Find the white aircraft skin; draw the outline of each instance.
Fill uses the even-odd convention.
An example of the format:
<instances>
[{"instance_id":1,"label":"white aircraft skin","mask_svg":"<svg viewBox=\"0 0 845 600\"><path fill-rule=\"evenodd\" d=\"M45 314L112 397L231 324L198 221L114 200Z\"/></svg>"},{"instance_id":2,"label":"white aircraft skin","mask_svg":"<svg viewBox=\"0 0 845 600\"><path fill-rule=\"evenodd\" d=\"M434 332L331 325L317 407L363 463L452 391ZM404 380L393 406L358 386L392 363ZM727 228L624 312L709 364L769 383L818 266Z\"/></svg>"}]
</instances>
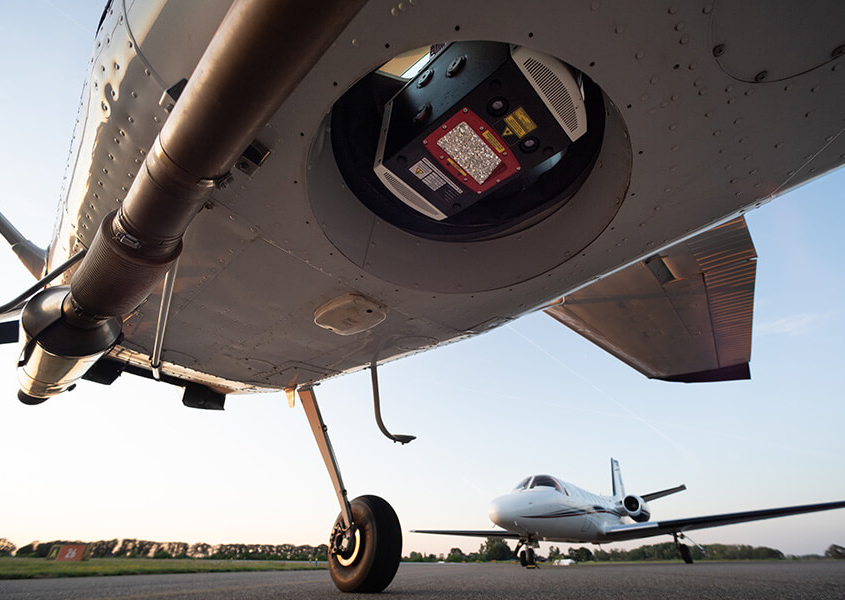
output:
<instances>
[{"instance_id":1,"label":"white aircraft skin","mask_svg":"<svg viewBox=\"0 0 845 600\"><path fill-rule=\"evenodd\" d=\"M488 515L492 522L506 530L535 536L543 540L578 543L583 542L597 542L602 540L602 533L609 528L619 525L626 513L621 505L622 497L596 495L570 483L551 478L560 488L543 485L531 486L536 478L549 476L533 476L525 480L510 493L496 498L491 502Z\"/></svg>"},{"instance_id":2,"label":"white aircraft skin","mask_svg":"<svg viewBox=\"0 0 845 600\"><path fill-rule=\"evenodd\" d=\"M651 512L647 502L687 489L684 485L638 496L625 493L618 461L611 459L611 469L613 480L613 494L609 496L598 495L549 475L533 475L522 480L512 492L496 498L491 502L488 517L502 529L485 531L469 530L413 530L413 532L478 537L498 537L518 540L517 551L525 544L529 554L520 556L523 566L532 566L534 562L532 547L537 547L539 541L598 544L664 535L673 535L682 558L687 562L692 562L688 548L678 542L685 531L812 512L845 508L845 501L777 508L650 522Z\"/></svg>"}]
</instances>

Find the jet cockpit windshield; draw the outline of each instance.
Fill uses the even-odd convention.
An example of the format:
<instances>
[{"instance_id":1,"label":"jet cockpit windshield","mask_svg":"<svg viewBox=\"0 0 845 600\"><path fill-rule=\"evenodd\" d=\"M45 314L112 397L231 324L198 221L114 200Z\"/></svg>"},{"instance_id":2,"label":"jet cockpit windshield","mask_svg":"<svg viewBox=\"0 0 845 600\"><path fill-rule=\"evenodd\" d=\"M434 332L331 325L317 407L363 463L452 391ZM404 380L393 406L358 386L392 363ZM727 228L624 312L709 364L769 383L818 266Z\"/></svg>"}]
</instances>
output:
<instances>
[{"instance_id":1,"label":"jet cockpit windshield","mask_svg":"<svg viewBox=\"0 0 845 600\"><path fill-rule=\"evenodd\" d=\"M514 487L513 491L517 491L527 489L529 483L531 479L530 475L524 479Z\"/></svg>"},{"instance_id":2,"label":"jet cockpit windshield","mask_svg":"<svg viewBox=\"0 0 845 600\"><path fill-rule=\"evenodd\" d=\"M531 480L527 487L531 489L539 487L548 487L553 488L562 493L568 495L562 484L557 478L547 475L535 475Z\"/></svg>"}]
</instances>

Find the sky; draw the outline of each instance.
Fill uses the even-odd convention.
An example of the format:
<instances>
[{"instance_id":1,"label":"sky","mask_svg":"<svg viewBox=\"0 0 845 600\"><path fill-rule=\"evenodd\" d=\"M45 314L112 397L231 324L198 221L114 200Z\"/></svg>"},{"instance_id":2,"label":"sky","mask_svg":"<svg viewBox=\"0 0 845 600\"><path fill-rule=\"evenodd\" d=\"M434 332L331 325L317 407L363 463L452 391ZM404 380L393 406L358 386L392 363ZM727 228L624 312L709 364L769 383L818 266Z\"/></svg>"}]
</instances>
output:
<instances>
[{"instance_id":1,"label":"sky","mask_svg":"<svg viewBox=\"0 0 845 600\"><path fill-rule=\"evenodd\" d=\"M697 385L652 382L543 314L530 315L482 336L385 365L379 372L384 420L391 431L417 435L417 440L403 448L381 436L374 422L368 371L327 381L315 389L350 496L378 494L393 504L402 524L405 556L412 550L438 554L456 546L468 552L477 550L481 540L410 534L412 528L488 529L488 503L530 473L549 473L596 493L610 494L609 457L619 459L628 492L645 493L684 483L688 491L651 503L655 519L665 519L845 499L842 435L845 411L841 373L845 365L842 335L845 330L845 251L841 242L845 211L845 171L837 171L774 200L746 216L759 255L750 381ZM178 388L125 375L109 388L88 382L35 408L16 400L15 345L0 346L0 427L4 458L0 462L0 535L21 546L34 540L131 538L210 543L325 544L339 507L301 406L289 409L283 394L229 396L224 412L183 408ZM0 211L38 245L49 244L79 100L102 2L0 2L0 182ZM775 547L789 554L822 553L831 543L845 545L845 510L699 531L691 537L698 543L739 543ZM10 251L0 250L0 296L6 301L33 282ZM667 537L616 545L625 548L671 539Z\"/></svg>"}]
</instances>

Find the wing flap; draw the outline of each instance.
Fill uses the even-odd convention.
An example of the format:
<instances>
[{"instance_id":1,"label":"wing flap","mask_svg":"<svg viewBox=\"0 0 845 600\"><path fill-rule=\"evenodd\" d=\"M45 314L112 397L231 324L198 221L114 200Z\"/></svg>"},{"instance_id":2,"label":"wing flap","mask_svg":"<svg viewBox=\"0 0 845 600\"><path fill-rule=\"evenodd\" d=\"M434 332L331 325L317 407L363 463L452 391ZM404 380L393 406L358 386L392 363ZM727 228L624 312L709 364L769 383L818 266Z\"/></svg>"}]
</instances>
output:
<instances>
[{"instance_id":1,"label":"wing flap","mask_svg":"<svg viewBox=\"0 0 845 600\"><path fill-rule=\"evenodd\" d=\"M756 255L744 218L740 217L667 249L644 261L636 263L563 298L559 303L544 310L549 315L649 377L680 382L718 381L750 378L748 363L750 359L754 285L756 273Z\"/></svg>"},{"instance_id":2,"label":"wing flap","mask_svg":"<svg viewBox=\"0 0 845 600\"><path fill-rule=\"evenodd\" d=\"M605 541L622 541L675 533L694 530L800 514L845 508L845 501L766 509L751 511L651 522L630 524L614 527L605 531L604 535Z\"/></svg>"}]
</instances>

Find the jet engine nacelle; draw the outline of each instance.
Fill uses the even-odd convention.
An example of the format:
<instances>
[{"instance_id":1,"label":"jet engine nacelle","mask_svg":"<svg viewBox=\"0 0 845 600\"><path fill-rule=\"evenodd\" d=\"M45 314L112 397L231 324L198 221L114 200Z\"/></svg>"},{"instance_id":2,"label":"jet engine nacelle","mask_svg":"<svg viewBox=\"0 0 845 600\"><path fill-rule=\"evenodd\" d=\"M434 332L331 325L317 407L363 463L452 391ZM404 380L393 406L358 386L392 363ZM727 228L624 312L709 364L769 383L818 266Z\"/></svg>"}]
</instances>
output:
<instances>
[{"instance_id":1,"label":"jet engine nacelle","mask_svg":"<svg viewBox=\"0 0 845 600\"><path fill-rule=\"evenodd\" d=\"M121 321L115 317L91 319L80 316L73 306L68 287L54 287L37 293L24 307L20 318L23 347L18 363L19 399L26 404L38 404L50 397L67 390L117 341L121 331Z\"/></svg>"},{"instance_id":2,"label":"jet engine nacelle","mask_svg":"<svg viewBox=\"0 0 845 600\"><path fill-rule=\"evenodd\" d=\"M647 522L650 518L650 509L648 505L641 497L634 495L627 495L623 500L622 504L628 516L636 522Z\"/></svg>"}]
</instances>

